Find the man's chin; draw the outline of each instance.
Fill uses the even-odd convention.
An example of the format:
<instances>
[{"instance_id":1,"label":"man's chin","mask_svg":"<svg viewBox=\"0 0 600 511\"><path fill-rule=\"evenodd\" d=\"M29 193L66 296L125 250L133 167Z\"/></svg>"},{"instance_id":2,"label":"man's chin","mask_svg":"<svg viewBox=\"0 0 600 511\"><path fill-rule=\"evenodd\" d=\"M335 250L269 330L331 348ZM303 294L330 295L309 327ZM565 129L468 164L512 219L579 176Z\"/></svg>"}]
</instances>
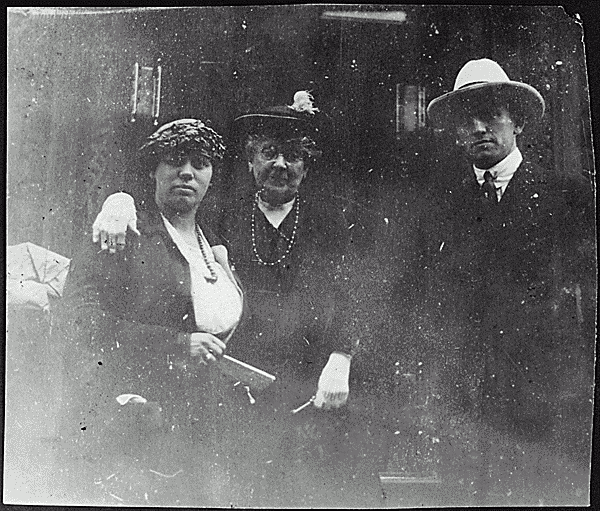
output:
<instances>
[{"instance_id":1,"label":"man's chin","mask_svg":"<svg viewBox=\"0 0 600 511\"><path fill-rule=\"evenodd\" d=\"M502 159L497 157L499 156L491 151L477 151L475 152L470 152L469 156L472 162L476 167L481 168L489 168Z\"/></svg>"}]
</instances>

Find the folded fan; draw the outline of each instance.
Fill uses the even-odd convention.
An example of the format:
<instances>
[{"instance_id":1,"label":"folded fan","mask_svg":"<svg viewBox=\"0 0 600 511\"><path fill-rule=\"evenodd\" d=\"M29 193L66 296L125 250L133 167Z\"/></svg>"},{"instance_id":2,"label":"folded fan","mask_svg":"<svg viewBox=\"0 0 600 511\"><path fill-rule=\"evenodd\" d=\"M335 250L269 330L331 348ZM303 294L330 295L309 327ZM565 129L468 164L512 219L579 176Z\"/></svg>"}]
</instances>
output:
<instances>
[{"instance_id":1,"label":"folded fan","mask_svg":"<svg viewBox=\"0 0 600 511\"><path fill-rule=\"evenodd\" d=\"M222 372L227 375L250 386L254 390L261 391L277 379L272 375L253 366L238 360L228 355L224 355L217 365Z\"/></svg>"}]
</instances>

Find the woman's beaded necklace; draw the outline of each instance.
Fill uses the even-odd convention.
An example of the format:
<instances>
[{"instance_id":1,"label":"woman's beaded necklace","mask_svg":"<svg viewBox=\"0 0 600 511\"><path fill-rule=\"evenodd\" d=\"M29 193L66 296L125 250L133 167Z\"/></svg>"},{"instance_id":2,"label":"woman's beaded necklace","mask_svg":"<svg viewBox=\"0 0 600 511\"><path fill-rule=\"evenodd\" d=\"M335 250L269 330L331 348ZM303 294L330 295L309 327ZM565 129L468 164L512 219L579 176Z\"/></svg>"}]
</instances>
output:
<instances>
[{"instance_id":1,"label":"woman's beaded necklace","mask_svg":"<svg viewBox=\"0 0 600 511\"><path fill-rule=\"evenodd\" d=\"M252 221L251 230L253 251L257 261L260 265L269 266L274 266L281 263L290 253L295 242L296 235L299 218L299 205L300 201L298 193L297 195L296 193L294 206L295 208L295 218L291 236L288 242L288 245L284 253L275 261L265 261L258 255L256 240L256 222L255 215L260 196L260 190L256 192L252 212Z\"/></svg>"},{"instance_id":2,"label":"woman's beaded necklace","mask_svg":"<svg viewBox=\"0 0 600 511\"><path fill-rule=\"evenodd\" d=\"M205 279L209 282L215 282L218 280L218 276L215 270L212 265L212 261L209 260L207 256L203 241L201 231L198 225L196 225L196 233L198 242L203 259L210 273L210 277L205 275Z\"/></svg>"}]
</instances>

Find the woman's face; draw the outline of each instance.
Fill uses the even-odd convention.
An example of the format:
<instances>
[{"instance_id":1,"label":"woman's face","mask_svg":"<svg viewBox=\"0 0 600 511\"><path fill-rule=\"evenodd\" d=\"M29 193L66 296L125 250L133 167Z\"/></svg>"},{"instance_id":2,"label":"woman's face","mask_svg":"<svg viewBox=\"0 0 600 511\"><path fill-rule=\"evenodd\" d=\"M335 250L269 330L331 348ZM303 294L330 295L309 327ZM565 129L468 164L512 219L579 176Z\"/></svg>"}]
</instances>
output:
<instances>
[{"instance_id":1,"label":"woman's face","mask_svg":"<svg viewBox=\"0 0 600 511\"><path fill-rule=\"evenodd\" d=\"M269 138L258 142L249 165L258 187L262 189L262 198L267 202L274 205L282 204L293 199L307 171L304 164L304 151L298 141L285 141Z\"/></svg>"},{"instance_id":2,"label":"woman's face","mask_svg":"<svg viewBox=\"0 0 600 511\"><path fill-rule=\"evenodd\" d=\"M155 171L151 175L155 181L155 200L161 210L169 210L181 213L195 211L205 195L211 181L213 168L209 159L199 153L170 153L163 156Z\"/></svg>"}]
</instances>

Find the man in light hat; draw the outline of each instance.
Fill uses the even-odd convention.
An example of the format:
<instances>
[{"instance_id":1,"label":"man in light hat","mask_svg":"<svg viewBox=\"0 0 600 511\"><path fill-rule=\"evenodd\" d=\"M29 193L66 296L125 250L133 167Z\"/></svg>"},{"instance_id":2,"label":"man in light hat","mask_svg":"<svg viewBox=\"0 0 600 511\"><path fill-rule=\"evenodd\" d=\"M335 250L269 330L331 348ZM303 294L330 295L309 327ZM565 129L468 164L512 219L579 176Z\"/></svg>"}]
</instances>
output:
<instances>
[{"instance_id":1,"label":"man in light hat","mask_svg":"<svg viewBox=\"0 0 600 511\"><path fill-rule=\"evenodd\" d=\"M455 182L447 196L448 209L442 220L442 238L435 243L440 295L446 298L446 316L452 318L464 338L462 379L465 401L474 403L468 387L481 391L474 404L495 427L534 438L557 432L558 408L568 403L578 412L585 429L591 424L586 404L592 393L593 371L593 313L594 307L593 206L591 185L578 168L561 172L541 168L527 159L518 148L518 135L543 117L545 104L539 92L528 84L511 80L497 63L486 58L467 62L458 74L452 91L430 101L427 112L432 125L451 132L469 162L468 171L455 175ZM479 374L469 373L473 367L478 368Z\"/></svg>"}]
</instances>

